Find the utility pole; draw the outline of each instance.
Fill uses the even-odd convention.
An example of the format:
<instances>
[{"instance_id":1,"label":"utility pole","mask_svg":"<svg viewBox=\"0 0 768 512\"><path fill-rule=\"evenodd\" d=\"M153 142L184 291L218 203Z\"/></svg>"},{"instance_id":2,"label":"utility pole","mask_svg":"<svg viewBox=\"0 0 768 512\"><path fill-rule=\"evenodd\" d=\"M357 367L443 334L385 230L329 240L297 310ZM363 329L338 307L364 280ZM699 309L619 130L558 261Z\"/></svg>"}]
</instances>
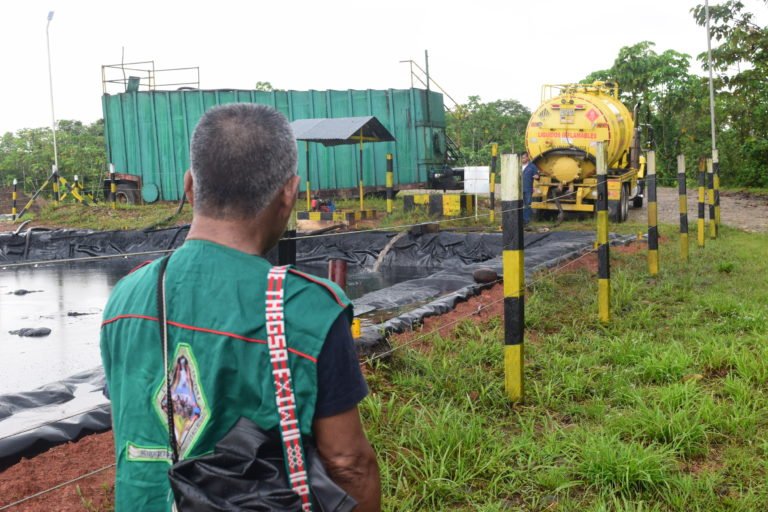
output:
<instances>
[{"instance_id":1,"label":"utility pole","mask_svg":"<svg viewBox=\"0 0 768 512\"><path fill-rule=\"evenodd\" d=\"M53 81L52 80L51 55L50 48L49 27L54 15L54 11L50 11L47 16L46 35L47 49L48 63L49 79L50 99L51 105L52 125L54 152L54 165L58 171L58 159L56 133L56 124L54 106Z\"/></svg>"},{"instance_id":2,"label":"utility pole","mask_svg":"<svg viewBox=\"0 0 768 512\"><path fill-rule=\"evenodd\" d=\"M715 103L714 96L713 79L711 41L709 6L708 0L705 0L705 10L707 39L707 62L709 74L710 115L711 125L712 152L713 160L717 159L716 152L717 153L715 123Z\"/></svg>"}]
</instances>

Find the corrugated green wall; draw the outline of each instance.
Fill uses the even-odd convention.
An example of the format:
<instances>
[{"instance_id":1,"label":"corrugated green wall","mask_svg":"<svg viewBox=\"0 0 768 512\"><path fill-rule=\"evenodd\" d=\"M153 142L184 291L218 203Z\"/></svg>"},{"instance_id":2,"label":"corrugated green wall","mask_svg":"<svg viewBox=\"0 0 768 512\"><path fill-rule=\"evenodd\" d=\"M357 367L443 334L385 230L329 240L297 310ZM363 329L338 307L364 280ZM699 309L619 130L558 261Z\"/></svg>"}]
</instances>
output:
<instances>
[{"instance_id":1,"label":"corrugated green wall","mask_svg":"<svg viewBox=\"0 0 768 512\"><path fill-rule=\"evenodd\" d=\"M202 114L213 106L235 102L250 102L273 106L291 119L364 116L373 115L395 136L397 142L364 144L364 183L368 187L385 185L386 153L394 154L395 182L399 185L415 184L426 181L427 169L442 165L445 148L445 122L442 94L429 92L429 109L427 105L427 91L419 89L388 90L307 91L278 91L214 90L136 92L102 96L108 160L116 165L116 172L140 175L145 184L156 184L164 201L180 199L183 172L189 167L189 144L191 135ZM358 146L353 145L328 148L316 143L310 143L310 168L312 188L331 189L356 188L359 162ZM299 174L303 178L300 190L304 190L307 173L304 142L298 142Z\"/></svg>"}]
</instances>

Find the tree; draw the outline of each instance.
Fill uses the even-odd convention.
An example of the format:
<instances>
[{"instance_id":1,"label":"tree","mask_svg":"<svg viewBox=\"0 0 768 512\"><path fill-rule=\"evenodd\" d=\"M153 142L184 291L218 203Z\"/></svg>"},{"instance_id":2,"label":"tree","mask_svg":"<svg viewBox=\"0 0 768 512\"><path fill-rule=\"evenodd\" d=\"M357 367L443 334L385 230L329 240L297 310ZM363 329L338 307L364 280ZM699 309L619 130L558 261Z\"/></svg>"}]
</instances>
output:
<instances>
[{"instance_id":1,"label":"tree","mask_svg":"<svg viewBox=\"0 0 768 512\"><path fill-rule=\"evenodd\" d=\"M28 128L19 130L15 133L8 132L0 138L0 185L9 186L15 177L27 191L34 190L42 184L51 172L51 167L54 161L52 135L50 128ZM88 188L96 187L106 167L106 154L104 140L104 124L102 119L88 125L84 125L81 121L61 120L57 122L57 143L59 154L59 173L70 180L76 173Z\"/></svg>"},{"instance_id":2,"label":"tree","mask_svg":"<svg viewBox=\"0 0 768 512\"><path fill-rule=\"evenodd\" d=\"M705 120L705 106L700 103L706 99L703 79L689 73L691 56L669 49L661 53L655 52L655 42L643 41L633 45L621 48L611 68L590 73L582 82L590 83L596 80L614 80L620 85L620 98L631 112L638 108L638 117L635 121L645 129L650 128L648 135L653 132L653 144L658 153L658 171L661 178L673 179L676 170L673 165L677 153L684 150L699 154L702 150L701 145L707 140Z\"/></svg>"},{"instance_id":3,"label":"tree","mask_svg":"<svg viewBox=\"0 0 768 512\"><path fill-rule=\"evenodd\" d=\"M257 91L267 91L267 92L275 90L270 82L266 81L257 81L257 82L254 89Z\"/></svg>"},{"instance_id":4,"label":"tree","mask_svg":"<svg viewBox=\"0 0 768 512\"><path fill-rule=\"evenodd\" d=\"M525 130L531 113L528 109L516 100L498 100L484 104L479 96L471 96L466 104L458 105L453 111L448 113L446 117L448 135L457 145L465 158L467 165L487 165L491 157L491 143L499 143L500 152L519 151L523 150Z\"/></svg>"},{"instance_id":5,"label":"tree","mask_svg":"<svg viewBox=\"0 0 768 512\"><path fill-rule=\"evenodd\" d=\"M709 7L711 34L716 45L712 50L712 64L718 98L717 111L720 158L723 179L732 184L764 187L768 186L768 174L765 163L768 159L768 89L765 78L768 73L768 27L761 27L755 23L753 14L746 11L743 2L736 0L729 1ZM700 26L706 26L705 5L697 5L692 11L693 17ZM697 57L707 67L706 53Z\"/></svg>"}]
</instances>

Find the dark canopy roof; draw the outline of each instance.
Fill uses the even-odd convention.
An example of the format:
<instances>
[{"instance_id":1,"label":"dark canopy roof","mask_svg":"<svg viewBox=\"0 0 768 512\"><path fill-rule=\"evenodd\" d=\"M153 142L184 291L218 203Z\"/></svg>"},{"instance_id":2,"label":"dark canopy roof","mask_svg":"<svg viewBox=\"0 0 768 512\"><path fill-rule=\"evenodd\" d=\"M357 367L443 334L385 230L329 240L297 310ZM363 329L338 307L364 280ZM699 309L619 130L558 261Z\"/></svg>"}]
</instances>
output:
<instances>
[{"instance_id":1,"label":"dark canopy roof","mask_svg":"<svg viewBox=\"0 0 768 512\"><path fill-rule=\"evenodd\" d=\"M379 142L394 141L395 139L385 127L373 116L364 117L330 118L302 119L294 120L291 124L296 140L319 142L326 146L361 143L361 129L362 131L362 142Z\"/></svg>"}]
</instances>

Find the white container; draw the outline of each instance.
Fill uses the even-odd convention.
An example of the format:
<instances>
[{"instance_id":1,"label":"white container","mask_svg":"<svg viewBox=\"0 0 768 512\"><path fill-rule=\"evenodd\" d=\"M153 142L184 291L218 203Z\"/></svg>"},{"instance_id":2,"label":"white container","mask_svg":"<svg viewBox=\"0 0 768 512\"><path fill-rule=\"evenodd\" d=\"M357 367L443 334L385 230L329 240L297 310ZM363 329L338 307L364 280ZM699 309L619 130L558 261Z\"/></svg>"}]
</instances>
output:
<instances>
[{"instance_id":1,"label":"white container","mask_svg":"<svg viewBox=\"0 0 768 512\"><path fill-rule=\"evenodd\" d=\"M464 192L471 194L490 194L490 183L489 185L490 170L489 166L475 166L471 167L464 167Z\"/></svg>"}]
</instances>

